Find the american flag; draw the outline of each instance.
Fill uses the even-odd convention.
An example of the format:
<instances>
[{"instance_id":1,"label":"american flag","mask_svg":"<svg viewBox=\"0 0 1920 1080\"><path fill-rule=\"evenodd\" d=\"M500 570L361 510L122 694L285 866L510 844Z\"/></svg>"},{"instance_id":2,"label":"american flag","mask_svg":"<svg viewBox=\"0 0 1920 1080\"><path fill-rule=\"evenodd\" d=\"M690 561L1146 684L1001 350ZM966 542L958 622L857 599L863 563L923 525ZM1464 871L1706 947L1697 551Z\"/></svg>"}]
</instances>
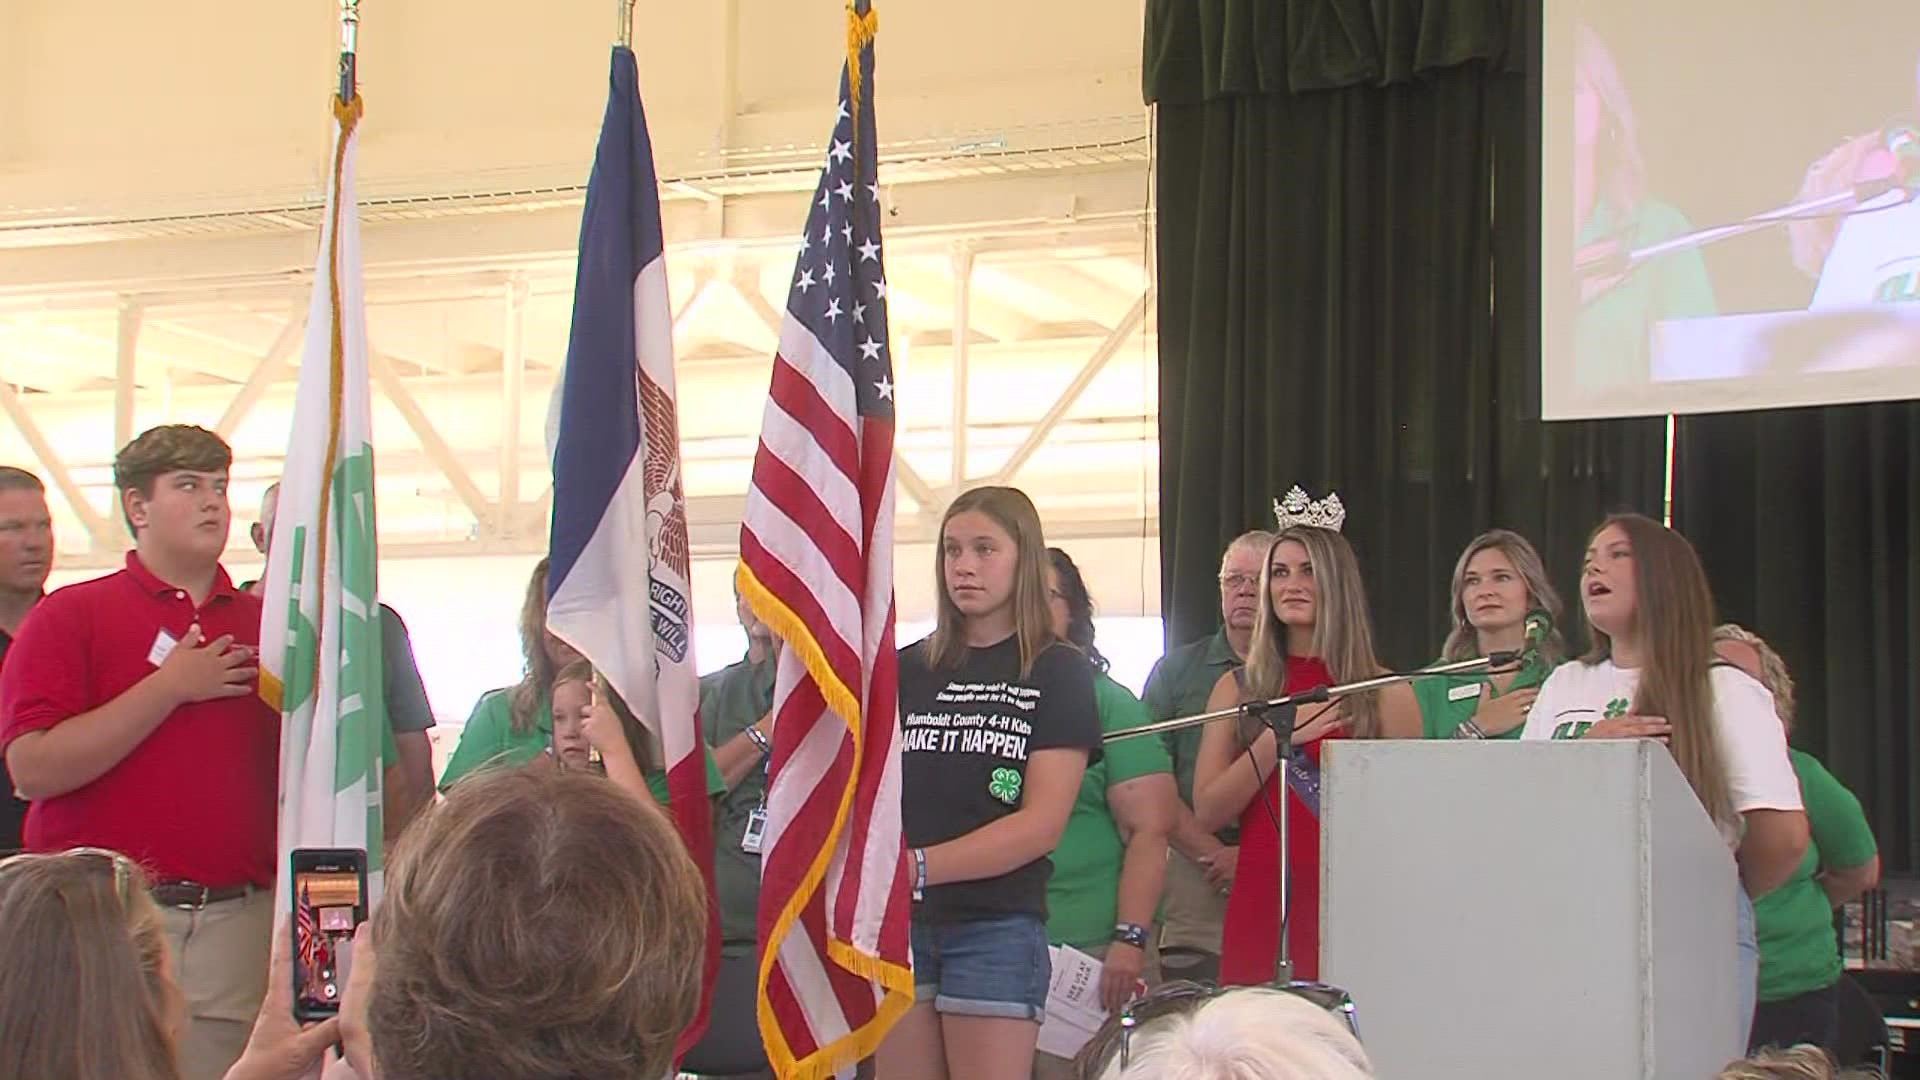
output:
<instances>
[{"instance_id":1,"label":"american flag","mask_svg":"<svg viewBox=\"0 0 1920 1080\"><path fill-rule=\"evenodd\" d=\"M874 15L864 0L848 13L853 25L829 152L805 228L783 323L743 522L738 585L758 616L784 640L775 688L773 748L759 910L761 1027L770 1062L782 1078L826 1077L871 1054L894 1021L912 1005L909 934L910 887L901 831L893 571L894 407L873 109Z\"/></svg>"},{"instance_id":2,"label":"american flag","mask_svg":"<svg viewBox=\"0 0 1920 1080\"><path fill-rule=\"evenodd\" d=\"M296 911L296 941L304 979L311 979L319 958L319 938L318 927L308 888L302 885Z\"/></svg>"}]
</instances>

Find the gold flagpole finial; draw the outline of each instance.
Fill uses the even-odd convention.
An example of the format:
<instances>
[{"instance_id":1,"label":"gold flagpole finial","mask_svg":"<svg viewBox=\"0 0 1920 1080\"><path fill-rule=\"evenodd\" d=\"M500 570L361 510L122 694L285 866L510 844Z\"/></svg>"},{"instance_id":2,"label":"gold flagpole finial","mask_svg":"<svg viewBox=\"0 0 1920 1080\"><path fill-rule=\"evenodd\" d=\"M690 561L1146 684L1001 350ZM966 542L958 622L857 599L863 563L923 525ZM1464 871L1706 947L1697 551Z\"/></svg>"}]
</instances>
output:
<instances>
[{"instance_id":1,"label":"gold flagpole finial","mask_svg":"<svg viewBox=\"0 0 1920 1080\"><path fill-rule=\"evenodd\" d=\"M877 13L870 3L864 15L858 9L858 0L847 0L846 6L848 23L847 36L847 67L852 111L858 112L862 99L862 76L860 60L861 51L876 38L878 26ZM859 129L856 121L855 129L856 139Z\"/></svg>"},{"instance_id":2,"label":"gold flagpole finial","mask_svg":"<svg viewBox=\"0 0 1920 1080\"><path fill-rule=\"evenodd\" d=\"M616 22L615 45L630 49L632 40L632 24L634 4L633 0L616 0Z\"/></svg>"}]
</instances>

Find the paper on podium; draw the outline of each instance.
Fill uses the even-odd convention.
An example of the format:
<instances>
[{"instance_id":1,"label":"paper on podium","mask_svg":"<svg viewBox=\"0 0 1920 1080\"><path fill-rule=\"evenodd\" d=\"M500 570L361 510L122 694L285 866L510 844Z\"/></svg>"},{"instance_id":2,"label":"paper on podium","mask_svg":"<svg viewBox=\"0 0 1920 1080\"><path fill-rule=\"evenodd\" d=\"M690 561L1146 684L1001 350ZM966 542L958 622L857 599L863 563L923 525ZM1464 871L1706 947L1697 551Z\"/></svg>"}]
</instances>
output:
<instances>
[{"instance_id":1,"label":"paper on podium","mask_svg":"<svg viewBox=\"0 0 1920 1080\"><path fill-rule=\"evenodd\" d=\"M1322 978L1352 993L1363 1038L1379 1075L1388 1080L1482 1080L1487 1077L1553 1077L1557 1080L1701 1080L1744 1052L1736 983L1737 870L1730 851L1664 747L1650 741L1510 742L1352 740L1329 745L1322 797Z\"/></svg>"}]
</instances>

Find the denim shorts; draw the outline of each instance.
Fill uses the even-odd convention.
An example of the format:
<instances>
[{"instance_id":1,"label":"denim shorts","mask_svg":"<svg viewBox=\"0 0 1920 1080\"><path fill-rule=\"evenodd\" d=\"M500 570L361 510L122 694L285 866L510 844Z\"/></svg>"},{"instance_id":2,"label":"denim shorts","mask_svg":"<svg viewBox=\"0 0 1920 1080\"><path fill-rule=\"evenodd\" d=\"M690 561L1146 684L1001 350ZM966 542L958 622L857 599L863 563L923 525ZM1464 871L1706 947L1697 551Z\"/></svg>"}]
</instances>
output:
<instances>
[{"instance_id":1,"label":"denim shorts","mask_svg":"<svg viewBox=\"0 0 1920 1080\"><path fill-rule=\"evenodd\" d=\"M1009 915L974 921L943 923L915 920L910 928L916 1000L932 1003L938 1013L946 1014L1042 1021L1052 972L1044 922L1034 915Z\"/></svg>"}]
</instances>

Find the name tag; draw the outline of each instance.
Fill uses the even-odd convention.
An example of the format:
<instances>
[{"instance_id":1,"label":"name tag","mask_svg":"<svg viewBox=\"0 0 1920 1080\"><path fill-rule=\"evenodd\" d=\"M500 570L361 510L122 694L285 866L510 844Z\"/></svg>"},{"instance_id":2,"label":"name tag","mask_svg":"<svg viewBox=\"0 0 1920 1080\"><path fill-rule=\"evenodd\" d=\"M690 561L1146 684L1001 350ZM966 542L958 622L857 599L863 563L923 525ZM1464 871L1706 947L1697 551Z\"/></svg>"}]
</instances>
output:
<instances>
[{"instance_id":1,"label":"name tag","mask_svg":"<svg viewBox=\"0 0 1920 1080\"><path fill-rule=\"evenodd\" d=\"M150 664L156 667L160 666L177 646L177 641L162 628L157 634L147 658Z\"/></svg>"},{"instance_id":2,"label":"name tag","mask_svg":"<svg viewBox=\"0 0 1920 1080\"><path fill-rule=\"evenodd\" d=\"M1451 688L1448 692L1447 701L1454 702L1478 697L1482 694L1484 684L1478 683L1472 683Z\"/></svg>"}]
</instances>

